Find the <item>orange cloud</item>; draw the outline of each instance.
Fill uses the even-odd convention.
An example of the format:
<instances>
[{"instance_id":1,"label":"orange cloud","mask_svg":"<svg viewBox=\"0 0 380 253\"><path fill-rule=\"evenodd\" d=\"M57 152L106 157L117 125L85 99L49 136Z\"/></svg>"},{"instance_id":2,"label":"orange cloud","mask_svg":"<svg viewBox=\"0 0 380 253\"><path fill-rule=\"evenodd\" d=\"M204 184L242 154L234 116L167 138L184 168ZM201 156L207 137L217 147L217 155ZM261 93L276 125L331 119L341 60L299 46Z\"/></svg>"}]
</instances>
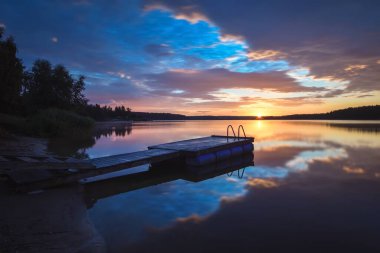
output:
<instances>
[{"instance_id":1,"label":"orange cloud","mask_svg":"<svg viewBox=\"0 0 380 253\"><path fill-rule=\"evenodd\" d=\"M344 69L345 71L354 73L361 70L365 69L369 66L368 65L362 64L357 64L355 65L350 65L348 66Z\"/></svg>"},{"instance_id":2,"label":"orange cloud","mask_svg":"<svg viewBox=\"0 0 380 253\"><path fill-rule=\"evenodd\" d=\"M364 174L365 172L366 171L362 168L356 167L357 168L353 167L344 166L343 169L344 172L351 174Z\"/></svg>"},{"instance_id":3,"label":"orange cloud","mask_svg":"<svg viewBox=\"0 0 380 253\"><path fill-rule=\"evenodd\" d=\"M203 218L196 214L193 214L187 217L180 217L175 220L179 223L186 223L190 222L194 223L198 223L202 222L205 218Z\"/></svg>"},{"instance_id":4,"label":"orange cloud","mask_svg":"<svg viewBox=\"0 0 380 253\"><path fill-rule=\"evenodd\" d=\"M236 35L230 34L222 34L219 39L221 40L219 41L226 42L232 41L236 42L243 43L245 39L243 36Z\"/></svg>"},{"instance_id":5,"label":"orange cloud","mask_svg":"<svg viewBox=\"0 0 380 253\"><path fill-rule=\"evenodd\" d=\"M189 69L170 69L169 72L177 73L188 74L195 74L199 72L200 71Z\"/></svg>"},{"instance_id":6,"label":"orange cloud","mask_svg":"<svg viewBox=\"0 0 380 253\"><path fill-rule=\"evenodd\" d=\"M170 11L170 7L169 9L167 6L160 4L156 4L156 3L154 4L149 4L144 6L143 10L147 12L149 11L158 10Z\"/></svg>"},{"instance_id":7,"label":"orange cloud","mask_svg":"<svg viewBox=\"0 0 380 253\"><path fill-rule=\"evenodd\" d=\"M250 51L247 55L250 60L272 60L284 57L284 54L279 51L273 50L257 50L255 51Z\"/></svg>"},{"instance_id":8,"label":"orange cloud","mask_svg":"<svg viewBox=\"0 0 380 253\"><path fill-rule=\"evenodd\" d=\"M204 15L198 12L191 12L187 13L179 13L174 16L175 19L181 20L185 20L193 24L195 24L201 21L209 22L210 24L210 20Z\"/></svg>"},{"instance_id":9,"label":"orange cloud","mask_svg":"<svg viewBox=\"0 0 380 253\"><path fill-rule=\"evenodd\" d=\"M271 188L278 187L278 183L272 180L267 179L255 178L249 178L247 182L247 185L251 187L262 188Z\"/></svg>"}]
</instances>

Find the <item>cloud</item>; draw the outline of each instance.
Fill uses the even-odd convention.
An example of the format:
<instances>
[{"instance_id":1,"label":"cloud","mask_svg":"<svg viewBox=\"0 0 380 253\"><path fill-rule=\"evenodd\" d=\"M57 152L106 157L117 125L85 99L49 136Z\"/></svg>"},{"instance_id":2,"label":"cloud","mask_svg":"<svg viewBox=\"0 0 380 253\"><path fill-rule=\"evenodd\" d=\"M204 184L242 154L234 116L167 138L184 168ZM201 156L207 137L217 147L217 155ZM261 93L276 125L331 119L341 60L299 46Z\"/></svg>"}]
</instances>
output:
<instances>
[{"instance_id":1,"label":"cloud","mask_svg":"<svg viewBox=\"0 0 380 253\"><path fill-rule=\"evenodd\" d=\"M358 64L356 65L351 65L347 66L344 70L348 72L355 72L359 70L362 70L368 67L368 65L361 64L363 65Z\"/></svg>"},{"instance_id":2,"label":"cloud","mask_svg":"<svg viewBox=\"0 0 380 253\"><path fill-rule=\"evenodd\" d=\"M188 13L180 13L175 15L175 18L181 20L185 20L193 24L197 23L201 21L203 21L210 22L208 18L202 14L197 12L192 12Z\"/></svg>"},{"instance_id":3,"label":"cloud","mask_svg":"<svg viewBox=\"0 0 380 253\"><path fill-rule=\"evenodd\" d=\"M222 5L217 0L203 1L115 1L111 3L83 0L63 1L46 1L38 0L21 4L7 0L0 3L0 9L5 10L1 21L9 26L7 33L14 35L19 49L20 56L28 68L36 58L45 58L55 63L65 64L75 75L85 75L89 84L87 93L93 103L129 103L138 110L143 109L157 110L158 104L151 102L152 98L163 102L162 110L190 112L192 108L199 111L231 112L233 107L240 112L253 106L265 106L292 107L324 104L328 99L349 96L345 101L360 97L362 101L374 101L378 95L375 91L379 90L380 54L378 39L376 10L369 1L328 2L324 0L312 4L294 0L291 5L279 0L238 1L224 0Z\"/></svg>"},{"instance_id":4,"label":"cloud","mask_svg":"<svg viewBox=\"0 0 380 253\"><path fill-rule=\"evenodd\" d=\"M146 52L152 55L159 57L165 56L169 56L173 54L173 52L170 47L169 45L165 44L149 44L144 47L144 48Z\"/></svg>"},{"instance_id":5,"label":"cloud","mask_svg":"<svg viewBox=\"0 0 380 253\"><path fill-rule=\"evenodd\" d=\"M236 35L232 34L223 34L220 36L220 40L224 42L230 42L228 41L238 42L242 44L246 43L245 42L245 40L243 36Z\"/></svg>"},{"instance_id":6,"label":"cloud","mask_svg":"<svg viewBox=\"0 0 380 253\"><path fill-rule=\"evenodd\" d=\"M58 38L56 37L52 37L51 40L53 43L58 43Z\"/></svg>"},{"instance_id":7,"label":"cloud","mask_svg":"<svg viewBox=\"0 0 380 253\"><path fill-rule=\"evenodd\" d=\"M221 27L222 33L236 34L245 38L247 42L257 53L253 53L253 59L265 56L274 56L268 52L278 52L286 56L286 60L292 65L310 68L310 74L318 78L325 77L349 81L346 92L357 91L366 91L380 90L379 60L380 56L380 34L378 30L380 23L380 18L378 14L380 6L376 1L367 0L361 1L350 0L346 1L333 1L322 0L311 3L300 0L287 1L277 0L240 1L226 0L221 5L215 0L208 1L194 0L192 4L213 22ZM181 10L183 3L179 1L164 0L159 2L176 12ZM345 70L351 66L367 66L355 75Z\"/></svg>"},{"instance_id":8,"label":"cloud","mask_svg":"<svg viewBox=\"0 0 380 253\"><path fill-rule=\"evenodd\" d=\"M256 51L250 51L248 54L248 58L251 60L261 60L266 59L273 60L281 58L284 58L284 54L279 51L271 50L258 50Z\"/></svg>"},{"instance_id":9,"label":"cloud","mask_svg":"<svg viewBox=\"0 0 380 253\"><path fill-rule=\"evenodd\" d=\"M276 181L268 179L254 178L249 178L247 182L247 186L257 188L271 188L278 187L278 183Z\"/></svg>"},{"instance_id":10,"label":"cloud","mask_svg":"<svg viewBox=\"0 0 380 253\"><path fill-rule=\"evenodd\" d=\"M345 166L341 169L345 172L349 174L364 174L365 172L366 171L362 168L356 167L354 167Z\"/></svg>"},{"instance_id":11,"label":"cloud","mask_svg":"<svg viewBox=\"0 0 380 253\"><path fill-rule=\"evenodd\" d=\"M289 168L290 171L297 172L305 171L309 169L309 165L317 161L328 162L335 160L344 159L348 157L346 150L343 148L328 148L324 150L320 150L306 151L302 152L294 158L286 163L286 167Z\"/></svg>"},{"instance_id":12,"label":"cloud","mask_svg":"<svg viewBox=\"0 0 380 253\"><path fill-rule=\"evenodd\" d=\"M211 92L217 91L222 89L231 88L244 88L265 89L280 92L303 92L320 91L324 88L306 87L302 86L292 78L286 75L286 73L280 71L264 73L244 73L234 72L224 69L208 69L210 70L187 71L175 70L157 74L148 74L144 76L147 80L147 84L154 89L169 92L175 89L180 89L184 91L183 96L197 98L207 98Z\"/></svg>"},{"instance_id":13,"label":"cloud","mask_svg":"<svg viewBox=\"0 0 380 253\"><path fill-rule=\"evenodd\" d=\"M119 103L115 101L127 101L140 98L147 94L147 91L141 88L138 83L136 85L136 81L130 78L114 78L114 81L110 83L106 82L104 83L97 80L86 88L86 93L88 98L92 101L96 101L96 103L105 104L115 104ZM112 79L111 75L108 79Z\"/></svg>"},{"instance_id":14,"label":"cloud","mask_svg":"<svg viewBox=\"0 0 380 253\"><path fill-rule=\"evenodd\" d=\"M194 24L199 23L197 22L204 21L210 23L211 21L204 15L200 12L196 10L196 6L190 5L183 5L185 6L181 6L173 16L175 19L188 21L189 23ZM153 3L149 3L144 6L144 11L148 12L149 11L159 10L168 12L171 11L170 7L166 6L165 4L152 2Z\"/></svg>"}]
</instances>

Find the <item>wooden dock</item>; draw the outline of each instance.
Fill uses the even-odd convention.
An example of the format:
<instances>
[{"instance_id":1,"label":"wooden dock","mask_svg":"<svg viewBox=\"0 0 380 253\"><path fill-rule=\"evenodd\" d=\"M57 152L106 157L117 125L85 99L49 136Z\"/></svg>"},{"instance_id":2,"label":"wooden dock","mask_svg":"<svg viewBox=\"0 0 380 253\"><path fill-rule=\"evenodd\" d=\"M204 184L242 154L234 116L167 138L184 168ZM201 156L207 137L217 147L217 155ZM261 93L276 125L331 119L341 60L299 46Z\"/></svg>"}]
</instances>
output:
<instances>
[{"instance_id":1,"label":"wooden dock","mask_svg":"<svg viewBox=\"0 0 380 253\"><path fill-rule=\"evenodd\" d=\"M148 147L148 150L85 160L62 159L57 159L51 160L42 158L38 159L25 157L12 160L8 157L0 157L0 168L4 168L0 172L9 176L17 184L19 189L28 191L28 190L45 188L74 182L79 180L122 170L146 164L151 164L174 161L186 161L186 159L227 149L237 147L242 147L253 142L255 138L249 137L234 138L223 136L212 136L174 142L157 145Z\"/></svg>"},{"instance_id":2,"label":"wooden dock","mask_svg":"<svg viewBox=\"0 0 380 253\"><path fill-rule=\"evenodd\" d=\"M253 137L247 137L233 138L225 136L220 136L214 135L212 136L192 139L174 142L157 145L148 147L148 149L156 149L173 150L177 151L186 156L195 156L210 153L232 147L239 146L246 144L249 144L255 141Z\"/></svg>"}]
</instances>

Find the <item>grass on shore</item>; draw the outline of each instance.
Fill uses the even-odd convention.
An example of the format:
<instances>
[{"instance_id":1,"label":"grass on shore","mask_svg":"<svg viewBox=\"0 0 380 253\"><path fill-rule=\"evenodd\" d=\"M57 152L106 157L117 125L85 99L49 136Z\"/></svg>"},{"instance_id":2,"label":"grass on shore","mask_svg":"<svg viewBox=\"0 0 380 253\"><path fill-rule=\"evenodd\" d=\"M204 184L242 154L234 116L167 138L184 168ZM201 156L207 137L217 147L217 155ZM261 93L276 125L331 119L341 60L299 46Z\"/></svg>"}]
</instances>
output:
<instances>
[{"instance_id":1,"label":"grass on shore","mask_svg":"<svg viewBox=\"0 0 380 253\"><path fill-rule=\"evenodd\" d=\"M43 137L60 137L78 135L78 136L87 133L91 130L95 123L90 117L84 117L72 112L58 109L47 109L39 112L26 118L10 115L0 114L0 137L9 135L9 133L21 134L30 136Z\"/></svg>"}]
</instances>

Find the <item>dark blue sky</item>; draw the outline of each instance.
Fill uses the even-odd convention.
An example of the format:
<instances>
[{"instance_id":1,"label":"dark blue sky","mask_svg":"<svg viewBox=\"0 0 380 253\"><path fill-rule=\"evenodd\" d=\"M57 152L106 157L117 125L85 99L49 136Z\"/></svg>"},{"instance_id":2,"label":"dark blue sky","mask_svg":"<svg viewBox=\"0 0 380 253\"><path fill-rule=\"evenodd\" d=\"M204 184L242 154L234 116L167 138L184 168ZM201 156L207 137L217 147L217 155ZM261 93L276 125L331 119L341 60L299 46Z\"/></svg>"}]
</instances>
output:
<instances>
[{"instance_id":1,"label":"dark blue sky","mask_svg":"<svg viewBox=\"0 0 380 253\"><path fill-rule=\"evenodd\" d=\"M37 58L47 59L54 64L65 64L75 75L82 74L87 77L87 95L92 102L112 105L124 104L138 111L166 111L190 114L239 114L243 115L272 114L282 114L311 111L326 111L338 108L376 103L380 97L380 1L331 1L271 0L141 1L137 0L121 1L95 1L89 0L55 1L19 1L3 0L0 4L0 25L6 27L6 35L14 36L19 49L19 55L28 69Z\"/></svg>"}]
</instances>

